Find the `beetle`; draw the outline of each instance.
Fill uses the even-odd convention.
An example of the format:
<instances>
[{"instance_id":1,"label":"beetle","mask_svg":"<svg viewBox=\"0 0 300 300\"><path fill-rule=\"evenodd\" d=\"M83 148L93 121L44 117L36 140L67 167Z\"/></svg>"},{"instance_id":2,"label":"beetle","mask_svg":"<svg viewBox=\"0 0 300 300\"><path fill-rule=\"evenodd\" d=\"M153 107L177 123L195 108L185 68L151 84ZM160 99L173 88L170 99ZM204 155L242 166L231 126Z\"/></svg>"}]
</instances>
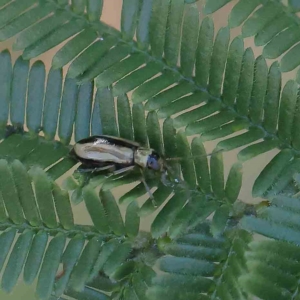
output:
<instances>
[{"instance_id":1,"label":"beetle","mask_svg":"<svg viewBox=\"0 0 300 300\"><path fill-rule=\"evenodd\" d=\"M105 135L98 135L86 138L79 141L74 145L71 151L71 155L80 162L82 163L81 172L97 172L107 170L111 175L119 174L139 168L142 176L141 180L152 200L153 196L144 178L144 169L150 169L157 172L163 172L164 165L163 160L155 150L150 148L141 147L139 143L122 138Z\"/></svg>"},{"instance_id":2,"label":"beetle","mask_svg":"<svg viewBox=\"0 0 300 300\"><path fill-rule=\"evenodd\" d=\"M76 160L82 163L79 171L84 172L92 172L92 173L106 170L112 175L128 172L138 168L142 174L141 179L151 199L154 200L153 196L144 178L144 170L149 169L155 172L161 173L161 178L164 185L174 187L175 184L183 184L186 188L186 184L178 177L174 176L174 173L166 163L167 160L173 160L188 159L175 157L169 158L162 158L155 149L143 147L137 142L117 137L106 135L98 135L83 139L75 143L70 153ZM174 182L170 183L167 179L167 175L172 175ZM187 157L189 158L193 158L197 156Z\"/></svg>"}]
</instances>

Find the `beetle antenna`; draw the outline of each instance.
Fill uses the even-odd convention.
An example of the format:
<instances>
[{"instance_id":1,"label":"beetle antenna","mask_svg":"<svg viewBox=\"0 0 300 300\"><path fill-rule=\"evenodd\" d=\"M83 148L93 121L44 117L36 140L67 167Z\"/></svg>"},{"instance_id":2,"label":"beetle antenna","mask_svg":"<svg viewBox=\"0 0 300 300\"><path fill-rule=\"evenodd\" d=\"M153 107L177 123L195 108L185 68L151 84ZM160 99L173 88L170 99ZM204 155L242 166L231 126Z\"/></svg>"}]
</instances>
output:
<instances>
[{"instance_id":1,"label":"beetle antenna","mask_svg":"<svg viewBox=\"0 0 300 300\"><path fill-rule=\"evenodd\" d=\"M221 150L218 150L214 152L206 154L199 155L195 155L186 157L177 157L165 158L166 161L176 161L181 160L192 159L196 158L205 157L211 156L215 154L223 151L223 149L219 149Z\"/></svg>"}]
</instances>

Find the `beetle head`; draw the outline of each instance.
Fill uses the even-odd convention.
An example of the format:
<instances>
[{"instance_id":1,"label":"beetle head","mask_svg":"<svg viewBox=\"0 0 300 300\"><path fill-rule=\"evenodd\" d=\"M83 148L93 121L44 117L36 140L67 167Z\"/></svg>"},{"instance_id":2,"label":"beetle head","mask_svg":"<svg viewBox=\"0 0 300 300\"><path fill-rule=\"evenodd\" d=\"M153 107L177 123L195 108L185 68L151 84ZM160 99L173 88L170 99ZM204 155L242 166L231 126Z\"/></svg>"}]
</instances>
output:
<instances>
[{"instance_id":1,"label":"beetle head","mask_svg":"<svg viewBox=\"0 0 300 300\"><path fill-rule=\"evenodd\" d=\"M160 171L162 168L162 160L157 152L153 151L152 152L148 157L147 163L147 167L156 171Z\"/></svg>"}]
</instances>

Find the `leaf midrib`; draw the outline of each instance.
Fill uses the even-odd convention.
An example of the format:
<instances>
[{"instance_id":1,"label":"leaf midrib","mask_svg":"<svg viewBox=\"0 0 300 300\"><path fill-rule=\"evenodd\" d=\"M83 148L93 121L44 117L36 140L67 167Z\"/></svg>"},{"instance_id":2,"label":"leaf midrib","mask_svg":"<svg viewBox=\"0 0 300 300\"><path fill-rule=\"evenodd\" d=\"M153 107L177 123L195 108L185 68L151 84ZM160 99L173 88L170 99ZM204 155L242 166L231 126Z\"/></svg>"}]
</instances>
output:
<instances>
[{"instance_id":1,"label":"leaf midrib","mask_svg":"<svg viewBox=\"0 0 300 300\"><path fill-rule=\"evenodd\" d=\"M42 231L49 233L50 236L54 236L58 233L62 233L68 237L72 238L78 234L83 235L86 239L90 239L97 236L101 240L106 241L117 237L113 234L102 234L96 230L94 226L86 225L76 225L71 229L66 229L62 227L50 228L46 227L42 225L38 226L32 226L26 222L20 224L16 224L12 222L8 221L0 224L0 231L2 232L9 228L12 229L12 228L16 229L18 233L22 233L26 230L29 230L37 232Z\"/></svg>"}]
</instances>

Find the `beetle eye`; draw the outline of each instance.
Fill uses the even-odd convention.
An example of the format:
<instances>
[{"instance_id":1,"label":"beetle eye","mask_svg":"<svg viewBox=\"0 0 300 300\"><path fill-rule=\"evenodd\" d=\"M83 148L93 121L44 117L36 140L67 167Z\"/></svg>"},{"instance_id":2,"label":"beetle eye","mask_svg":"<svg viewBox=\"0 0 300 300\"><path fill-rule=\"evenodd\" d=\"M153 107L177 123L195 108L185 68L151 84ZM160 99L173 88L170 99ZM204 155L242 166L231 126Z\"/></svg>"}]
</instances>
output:
<instances>
[{"instance_id":1,"label":"beetle eye","mask_svg":"<svg viewBox=\"0 0 300 300\"><path fill-rule=\"evenodd\" d=\"M156 157L149 156L148 159L147 164L148 168L155 170L160 170L160 164L158 160L159 159L154 158Z\"/></svg>"}]
</instances>

